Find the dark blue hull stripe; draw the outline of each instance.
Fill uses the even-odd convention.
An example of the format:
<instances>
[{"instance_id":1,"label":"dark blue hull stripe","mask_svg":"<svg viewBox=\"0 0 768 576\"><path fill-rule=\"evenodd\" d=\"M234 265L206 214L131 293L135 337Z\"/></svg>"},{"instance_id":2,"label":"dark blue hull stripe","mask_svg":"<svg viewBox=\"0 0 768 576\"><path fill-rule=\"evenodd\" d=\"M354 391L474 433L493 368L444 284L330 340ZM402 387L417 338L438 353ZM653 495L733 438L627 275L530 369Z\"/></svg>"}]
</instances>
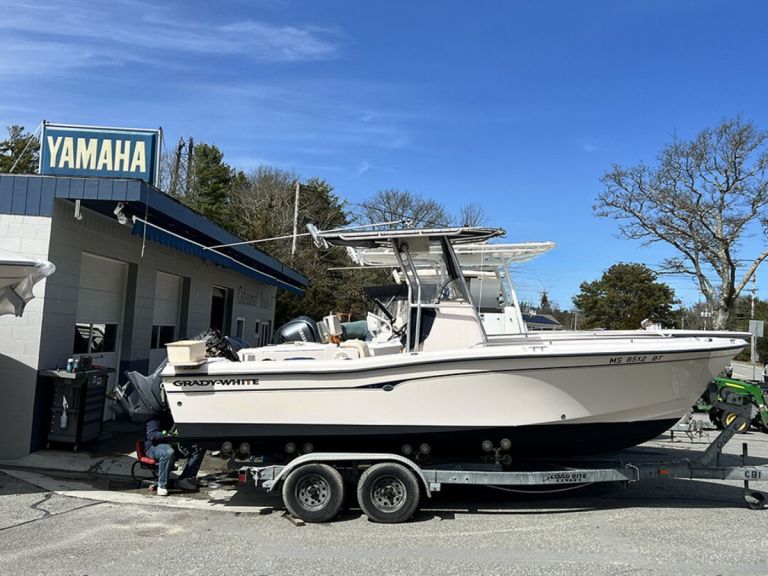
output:
<instances>
[{"instance_id":1,"label":"dark blue hull stripe","mask_svg":"<svg viewBox=\"0 0 768 576\"><path fill-rule=\"evenodd\" d=\"M226 439L236 446L243 441L249 442L255 454L277 454L282 452L286 443L293 442L300 448L305 442L312 442L315 451L400 452L402 445L408 443L416 449L422 443L430 444L434 456L482 455L481 443L487 439L497 445L503 437L512 440L511 454L519 456L568 456L604 453L635 446L656 437L672 426L678 419L635 422L572 424L559 424L501 427L395 426L299 424L178 424L181 436L215 449Z\"/></svg>"}]
</instances>

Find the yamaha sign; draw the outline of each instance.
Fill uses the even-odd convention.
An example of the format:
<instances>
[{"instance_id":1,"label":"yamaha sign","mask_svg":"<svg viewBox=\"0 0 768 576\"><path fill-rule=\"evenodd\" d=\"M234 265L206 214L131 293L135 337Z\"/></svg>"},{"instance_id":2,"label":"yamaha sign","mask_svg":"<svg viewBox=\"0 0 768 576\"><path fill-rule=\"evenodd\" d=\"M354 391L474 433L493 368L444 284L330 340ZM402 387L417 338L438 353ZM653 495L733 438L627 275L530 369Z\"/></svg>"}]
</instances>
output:
<instances>
[{"instance_id":1,"label":"yamaha sign","mask_svg":"<svg viewBox=\"0 0 768 576\"><path fill-rule=\"evenodd\" d=\"M64 125L44 123L41 139L40 173L44 175L137 178L156 185L157 181L161 140L161 130L130 129Z\"/></svg>"}]
</instances>

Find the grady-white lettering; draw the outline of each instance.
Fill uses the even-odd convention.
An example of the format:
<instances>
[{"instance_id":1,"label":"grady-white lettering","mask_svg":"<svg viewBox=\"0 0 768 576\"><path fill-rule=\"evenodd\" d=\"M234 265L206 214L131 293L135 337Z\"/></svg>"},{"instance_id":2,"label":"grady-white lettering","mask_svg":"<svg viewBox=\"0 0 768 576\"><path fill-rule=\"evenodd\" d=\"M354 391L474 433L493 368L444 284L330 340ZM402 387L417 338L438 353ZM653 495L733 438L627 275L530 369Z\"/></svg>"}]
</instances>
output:
<instances>
[{"instance_id":1,"label":"grady-white lettering","mask_svg":"<svg viewBox=\"0 0 768 576\"><path fill-rule=\"evenodd\" d=\"M219 386L254 386L259 384L258 378L231 378L227 379L193 379L175 380L171 383L177 387L196 387Z\"/></svg>"},{"instance_id":2,"label":"grady-white lettering","mask_svg":"<svg viewBox=\"0 0 768 576\"><path fill-rule=\"evenodd\" d=\"M49 135L47 139L50 155L49 167L63 169L78 169L103 170L117 172L133 172L144 173L147 169L147 164L146 142L141 140L136 141L115 139L77 138L70 136L59 136L55 137Z\"/></svg>"}]
</instances>

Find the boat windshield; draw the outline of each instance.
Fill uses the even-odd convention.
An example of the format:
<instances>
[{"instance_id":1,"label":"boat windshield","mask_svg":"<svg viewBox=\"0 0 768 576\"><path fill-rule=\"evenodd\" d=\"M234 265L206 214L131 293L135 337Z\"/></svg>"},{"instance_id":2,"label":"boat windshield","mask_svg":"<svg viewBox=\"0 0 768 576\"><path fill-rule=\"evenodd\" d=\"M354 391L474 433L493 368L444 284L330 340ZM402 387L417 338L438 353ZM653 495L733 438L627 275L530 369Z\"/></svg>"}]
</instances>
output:
<instances>
[{"instance_id":1,"label":"boat windshield","mask_svg":"<svg viewBox=\"0 0 768 576\"><path fill-rule=\"evenodd\" d=\"M445 251L447 242L442 238L413 238L406 241L396 241L398 256L401 261L401 269L405 276L410 289L410 299L411 304L432 305L447 301L470 301L463 278L455 267Z\"/></svg>"}]
</instances>

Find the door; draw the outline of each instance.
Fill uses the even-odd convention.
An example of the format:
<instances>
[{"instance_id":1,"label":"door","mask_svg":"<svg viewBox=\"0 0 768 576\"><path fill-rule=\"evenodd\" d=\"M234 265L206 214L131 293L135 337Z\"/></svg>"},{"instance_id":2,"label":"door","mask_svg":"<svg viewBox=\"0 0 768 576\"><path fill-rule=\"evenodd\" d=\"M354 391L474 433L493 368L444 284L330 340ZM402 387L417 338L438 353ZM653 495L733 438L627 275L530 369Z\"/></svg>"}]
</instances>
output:
<instances>
[{"instance_id":1,"label":"door","mask_svg":"<svg viewBox=\"0 0 768 576\"><path fill-rule=\"evenodd\" d=\"M117 382L120 358L120 345L122 338L125 294L128 266L123 262L87 253L82 253L80 279L73 347L73 357L92 356L94 364L113 369L109 376L107 387L110 391ZM110 406L113 401L107 400L104 413L105 419L111 419L113 415Z\"/></svg>"},{"instance_id":2,"label":"door","mask_svg":"<svg viewBox=\"0 0 768 576\"><path fill-rule=\"evenodd\" d=\"M208 327L218 330L224 335L229 335L231 329L233 290L229 288L218 286L213 286L212 292L210 322Z\"/></svg>"},{"instance_id":3,"label":"door","mask_svg":"<svg viewBox=\"0 0 768 576\"><path fill-rule=\"evenodd\" d=\"M153 372L162 361L167 357L166 344L179 339L179 330L181 306L182 282L182 277L158 271L156 275L155 292L153 308L153 317L150 350L150 359L149 372Z\"/></svg>"}]
</instances>

